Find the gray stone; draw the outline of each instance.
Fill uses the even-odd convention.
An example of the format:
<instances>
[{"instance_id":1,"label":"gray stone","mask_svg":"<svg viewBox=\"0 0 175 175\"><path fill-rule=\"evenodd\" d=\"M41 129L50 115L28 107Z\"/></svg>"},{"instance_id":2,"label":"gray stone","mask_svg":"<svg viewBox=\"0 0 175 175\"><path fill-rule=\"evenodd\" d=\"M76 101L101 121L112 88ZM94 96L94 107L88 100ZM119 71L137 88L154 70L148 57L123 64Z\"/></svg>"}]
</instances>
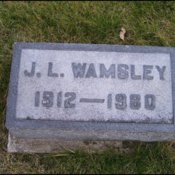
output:
<instances>
[{"instance_id":1,"label":"gray stone","mask_svg":"<svg viewBox=\"0 0 175 175\"><path fill-rule=\"evenodd\" d=\"M133 140L149 141L164 140L173 140L175 135L174 118L174 104L175 96L174 92L175 80L174 78L175 74L175 55L174 48L166 47L128 46L89 44L65 44L43 43L15 43L13 57L7 107L6 126L9 130L9 140L8 149L11 153L15 149L17 153L21 144L23 152L43 152L33 147L23 149L28 142L33 143L33 139L39 144L41 138L43 142L50 144L50 150L60 150L55 148L48 139L59 141L59 140L71 142L78 141L80 142L88 140L102 141ZM48 152L48 148L43 148L44 152ZM14 144L17 139L20 144ZM20 140L26 140L25 144Z\"/></svg>"},{"instance_id":2,"label":"gray stone","mask_svg":"<svg viewBox=\"0 0 175 175\"><path fill-rule=\"evenodd\" d=\"M56 139L55 138L51 139L50 138L46 139L40 138L41 139L28 138L28 139L21 137L16 137L10 134L9 133L8 144L8 151L14 153L14 152L18 152L23 153L23 152L34 153L54 153L58 152L61 153L68 152L72 153L78 150L85 151L90 153L97 152L101 152L107 149L111 148L117 150L122 148L122 142L120 141L72 141L71 139L71 141Z\"/></svg>"}]
</instances>

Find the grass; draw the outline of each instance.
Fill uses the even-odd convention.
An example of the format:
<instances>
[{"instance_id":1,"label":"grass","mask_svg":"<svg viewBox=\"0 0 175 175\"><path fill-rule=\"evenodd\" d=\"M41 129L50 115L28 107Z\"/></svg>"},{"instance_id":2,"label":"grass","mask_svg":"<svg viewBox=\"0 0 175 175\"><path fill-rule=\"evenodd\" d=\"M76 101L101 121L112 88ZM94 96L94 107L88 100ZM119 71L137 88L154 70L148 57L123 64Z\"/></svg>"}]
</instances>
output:
<instances>
[{"instance_id":1,"label":"grass","mask_svg":"<svg viewBox=\"0 0 175 175\"><path fill-rule=\"evenodd\" d=\"M175 2L84 2L58 2L54 1L50 2L12 2L0 2L0 173L175 173L175 147L174 142L141 143L137 142L124 142L124 147L128 149L128 152L118 151L110 149L105 151L100 154L92 154L79 151L61 156L58 154L10 154L6 152L7 136L7 131L4 125L7 93L12 54L12 44L17 41L32 42L88 43L111 44L147 45L170 46L175 46ZM119 33L121 27L125 28L127 32L126 37L124 41L120 40Z\"/></svg>"}]
</instances>

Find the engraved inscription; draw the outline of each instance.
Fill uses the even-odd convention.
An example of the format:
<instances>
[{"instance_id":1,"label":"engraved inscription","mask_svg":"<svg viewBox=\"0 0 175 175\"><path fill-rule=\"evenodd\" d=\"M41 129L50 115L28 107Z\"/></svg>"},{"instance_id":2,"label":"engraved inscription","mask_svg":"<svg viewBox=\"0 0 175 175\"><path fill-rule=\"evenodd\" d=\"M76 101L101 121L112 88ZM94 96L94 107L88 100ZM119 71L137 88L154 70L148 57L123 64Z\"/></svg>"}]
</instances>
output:
<instances>
[{"instance_id":1,"label":"engraved inscription","mask_svg":"<svg viewBox=\"0 0 175 175\"><path fill-rule=\"evenodd\" d=\"M117 76L117 79L126 79L130 76L132 80L142 80L140 79L147 80L153 80L154 78L153 74L152 73L153 69L156 69L158 75L160 80L165 80L164 76L166 68L166 66L162 66L162 67L155 65L156 66L150 65L143 65L142 68L142 75L137 75L136 72L137 70L136 65L117 64L119 65L111 64L108 69L104 64L100 63L101 64L96 65L93 63L88 64L86 63L71 63L72 70L74 78L110 78L115 79ZM53 62L48 62L48 71L47 75L48 77L52 77L54 78L59 77L59 73L53 72L54 64ZM27 77L33 77L35 74L36 62L32 62L31 70L30 71L26 70L24 70L24 75ZM42 75L38 72L36 76L40 77ZM64 73L60 73L60 77L64 77Z\"/></svg>"},{"instance_id":2,"label":"engraved inscription","mask_svg":"<svg viewBox=\"0 0 175 175\"><path fill-rule=\"evenodd\" d=\"M77 95L75 92L68 92L64 93L64 100L63 97L63 92L58 92L57 95L56 95L52 92L48 91L44 91L43 93L42 102L42 106L47 108L52 107L54 107L54 96L57 96L57 107L60 108L62 107L63 101L64 103L64 108L74 108L76 107L75 102ZM79 102L82 103L104 103L106 100L107 104L107 108L112 108L113 104L112 105L113 98L112 94L108 94L106 99L94 98L80 98ZM115 95L115 108L118 110L125 110L127 107L127 95L122 93ZM146 94L144 97L144 105L145 109L150 110L154 110L156 106L155 96L152 94ZM130 108L134 110L139 110L139 109L141 106L141 96L138 94L131 94L129 99L130 101ZM34 104L36 108L40 106L40 96L41 92L37 91L35 93L34 101L35 100Z\"/></svg>"}]
</instances>

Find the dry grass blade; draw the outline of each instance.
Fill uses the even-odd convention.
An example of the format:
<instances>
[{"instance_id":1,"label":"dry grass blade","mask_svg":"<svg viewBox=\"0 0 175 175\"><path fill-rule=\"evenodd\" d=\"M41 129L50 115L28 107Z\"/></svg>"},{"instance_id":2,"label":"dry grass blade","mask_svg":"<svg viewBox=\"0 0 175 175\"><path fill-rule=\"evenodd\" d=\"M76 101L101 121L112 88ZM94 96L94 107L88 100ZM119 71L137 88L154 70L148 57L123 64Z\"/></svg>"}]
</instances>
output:
<instances>
[{"instance_id":1,"label":"dry grass blade","mask_svg":"<svg viewBox=\"0 0 175 175\"><path fill-rule=\"evenodd\" d=\"M61 154L52 155L52 157L64 157L69 155L67 154L59 153Z\"/></svg>"}]
</instances>

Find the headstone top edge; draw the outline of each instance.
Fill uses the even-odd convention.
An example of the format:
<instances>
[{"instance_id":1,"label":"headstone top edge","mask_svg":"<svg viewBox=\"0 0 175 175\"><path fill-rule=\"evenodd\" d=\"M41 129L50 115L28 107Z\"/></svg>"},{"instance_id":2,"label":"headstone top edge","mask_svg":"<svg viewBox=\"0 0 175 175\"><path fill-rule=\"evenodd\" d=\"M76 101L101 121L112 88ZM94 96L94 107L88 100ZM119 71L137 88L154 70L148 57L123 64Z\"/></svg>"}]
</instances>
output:
<instances>
[{"instance_id":1,"label":"headstone top edge","mask_svg":"<svg viewBox=\"0 0 175 175\"><path fill-rule=\"evenodd\" d=\"M175 53L175 47L160 46L142 45L128 45L110 44L100 44L82 43L64 43L38 42L15 42L13 45L13 50L18 49L38 49L45 50L43 49L58 50L83 50L88 51L92 50L93 51L97 50L102 51L120 51L120 50L124 52L150 52L171 53Z\"/></svg>"}]
</instances>

